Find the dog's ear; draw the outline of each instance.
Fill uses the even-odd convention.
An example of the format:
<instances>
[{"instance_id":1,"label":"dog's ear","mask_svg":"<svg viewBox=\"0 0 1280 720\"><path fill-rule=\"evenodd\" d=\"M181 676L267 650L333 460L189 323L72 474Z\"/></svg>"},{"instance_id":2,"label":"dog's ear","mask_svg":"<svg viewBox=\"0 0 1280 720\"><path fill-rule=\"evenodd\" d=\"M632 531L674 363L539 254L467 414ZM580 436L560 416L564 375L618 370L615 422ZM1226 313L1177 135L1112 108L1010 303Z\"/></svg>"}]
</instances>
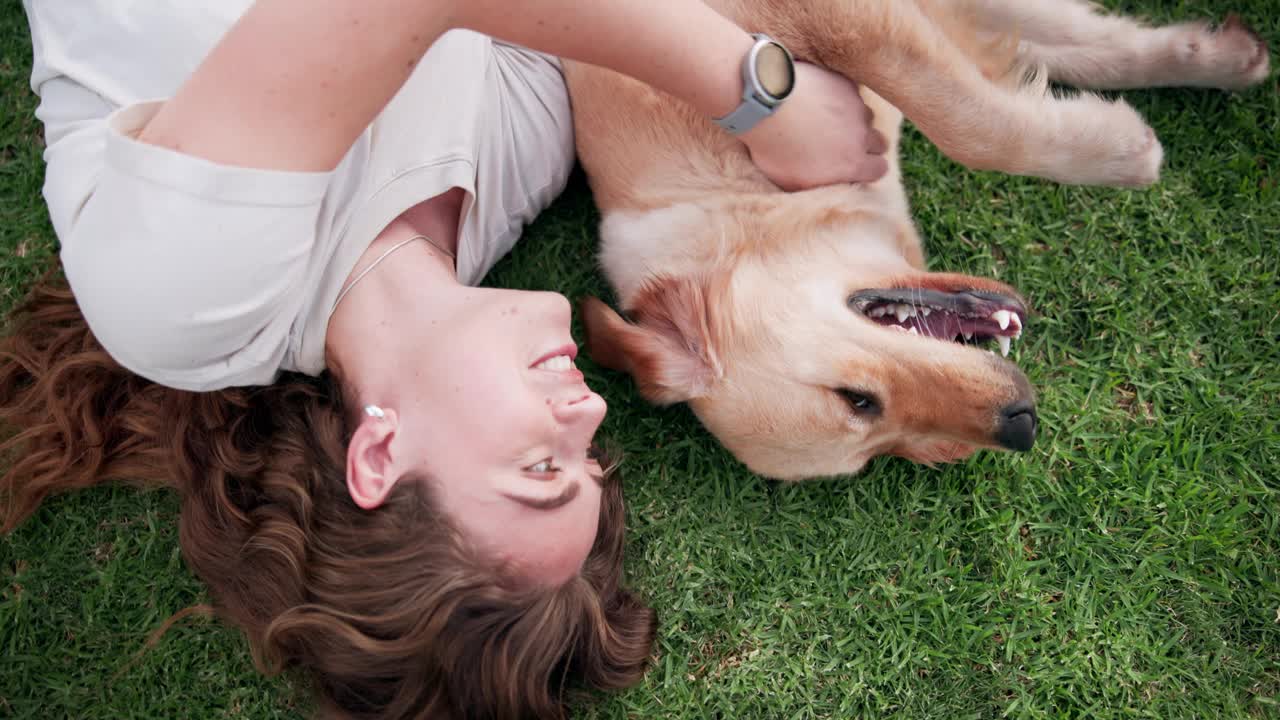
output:
<instances>
[{"instance_id":1,"label":"dog's ear","mask_svg":"<svg viewBox=\"0 0 1280 720\"><path fill-rule=\"evenodd\" d=\"M706 293L701 285L690 279L673 280L665 279L648 284L638 295L630 314L633 321L629 323L597 298L586 298L581 305L588 336L588 350L593 360L604 366L631 374L643 396L651 402L664 405L687 401L705 395L722 373L710 331Z\"/></svg>"}]
</instances>

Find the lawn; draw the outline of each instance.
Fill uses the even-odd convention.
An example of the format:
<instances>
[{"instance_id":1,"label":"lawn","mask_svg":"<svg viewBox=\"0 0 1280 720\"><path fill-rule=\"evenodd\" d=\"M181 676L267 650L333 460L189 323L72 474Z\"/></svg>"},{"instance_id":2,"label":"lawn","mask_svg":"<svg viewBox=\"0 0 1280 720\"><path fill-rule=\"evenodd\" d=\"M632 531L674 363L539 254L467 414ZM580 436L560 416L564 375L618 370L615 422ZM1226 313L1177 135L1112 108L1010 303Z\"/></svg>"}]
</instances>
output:
<instances>
[{"instance_id":1,"label":"lawn","mask_svg":"<svg viewBox=\"0 0 1280 720\"><path fill-rule=\"evenodd\" d=\"M645 406L625 377L582 363L613 408L603 430L623 451L629 502L629 581L657 608L662 622L652 671L638 688L578 709L583 718L1280 718L1280 158L1280 90L1275 75L1245 95L1175 89L1128 94L1165 142L1163 181L1143 191L1079 188L963 170L909 132L903 165L932 268L992 275L1023 289L1038 311L1013 355L1039 391L1042 429L1037 447L1025 455L985 453L958 465L932 469L884 458L856 477L786 486L754 477L722 450L685 409ZM188 616L146 651L146 638L172 613L209 599L181 561L176 538L176 500L170 493L106 487L54 500L0 545L0 716L23 718L295 718L307 715L307 695L288 681L256 675L242 637L217 621ZM41 203L41 141L28 84L30 49L20 3L0 8L0 281L6 306L53 254L54 239ZM591 262L596 218L586 186L579 177L489 282L579 295L606 292ZM1106 5L1163 19L1220 16L1237 9L1276 47L1280 45L1280 15L1274 0L1111 2Z\"/></svg>"}]
</instances>

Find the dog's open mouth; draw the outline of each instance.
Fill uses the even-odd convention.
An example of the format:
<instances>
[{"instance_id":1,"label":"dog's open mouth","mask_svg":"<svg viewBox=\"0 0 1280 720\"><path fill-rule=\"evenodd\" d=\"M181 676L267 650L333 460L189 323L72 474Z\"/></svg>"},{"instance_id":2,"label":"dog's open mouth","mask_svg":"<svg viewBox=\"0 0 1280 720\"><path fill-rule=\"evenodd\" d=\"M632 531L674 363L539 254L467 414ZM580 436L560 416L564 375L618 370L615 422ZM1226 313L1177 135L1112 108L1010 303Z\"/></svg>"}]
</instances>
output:
<instances>
[{"instance_id":1,"label":"dog's open mouth","mask_svg":"<svg viewBox=\"0 0 1280 720\"><path fill-rule=\"evenodd\" d=\"M1016 298L996 293L975 290L950 292L919 288L863 289L849 297L849 306L875 323L906 333L964 344L979 346L995 341L1004 357L1008 355L1012 341L1021 336L1027 311L1023 303Z\"/></svg>"}]
</instances>

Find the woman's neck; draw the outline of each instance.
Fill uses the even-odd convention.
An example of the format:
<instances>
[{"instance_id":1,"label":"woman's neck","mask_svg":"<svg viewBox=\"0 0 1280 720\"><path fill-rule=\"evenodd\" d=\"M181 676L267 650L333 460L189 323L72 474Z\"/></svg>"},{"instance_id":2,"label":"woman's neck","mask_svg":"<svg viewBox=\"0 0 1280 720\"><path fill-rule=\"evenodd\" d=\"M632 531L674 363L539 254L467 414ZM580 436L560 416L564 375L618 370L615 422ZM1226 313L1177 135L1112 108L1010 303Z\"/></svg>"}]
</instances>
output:
<instances>
[{"instance_id":1,"label":"woman's neck","mask_svg":"<svg viewBox=\"0 0 1280 720\"><path fill-rule=\"evenodd\" d=\"M467 193L460 188L454 188L419 204L403 212L379 237L371 246L378 243L396 223L406 224L416 233L431 238L433 244L456 256L458 252L458 243L461 210Z\"/></svg>"},{"instance_id":2,"label":"woman's neck","mask_svg":"<svg viewBox=\"0 0 1280 720\"><path fill-rule=\"evenodd\" d=\"M368 394L381 395L379 385L391 385L404 369L401 365L419 352L424 342L430 342L430 328L458 310L468 295L456 275L459 216L465 193L457 188L415 206L390 223L375 239L356 264L348 278L346 294L330 316L326 334L326 365L340 368L343 379ZM418 235L429 237L430 241L405 242ZM367 402L388 402L385 397L380 400L369 398Z\"/></svg>"}]
</instances>

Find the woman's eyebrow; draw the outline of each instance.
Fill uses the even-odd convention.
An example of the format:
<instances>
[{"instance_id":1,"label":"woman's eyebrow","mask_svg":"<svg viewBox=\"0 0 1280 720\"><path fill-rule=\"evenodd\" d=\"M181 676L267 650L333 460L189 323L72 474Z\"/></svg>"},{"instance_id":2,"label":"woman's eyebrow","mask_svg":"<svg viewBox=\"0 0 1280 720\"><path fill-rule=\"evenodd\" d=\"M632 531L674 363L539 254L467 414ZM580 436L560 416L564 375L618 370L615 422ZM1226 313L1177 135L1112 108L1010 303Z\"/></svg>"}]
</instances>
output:
<instances>
[{"instance_id":1,"label":"woman's eyebrow","mask_svg":"<svg viewBox=\"0 0 1280 720\"><path fill-rule=\"evenodd\" d=\"M580 490L580 484L575 480L559 494L549 498L532 498L506 493L501 493L505 497L528 507L539 510L552 510L563 506L575 499Z\"/></svg>"}]
</instances>

